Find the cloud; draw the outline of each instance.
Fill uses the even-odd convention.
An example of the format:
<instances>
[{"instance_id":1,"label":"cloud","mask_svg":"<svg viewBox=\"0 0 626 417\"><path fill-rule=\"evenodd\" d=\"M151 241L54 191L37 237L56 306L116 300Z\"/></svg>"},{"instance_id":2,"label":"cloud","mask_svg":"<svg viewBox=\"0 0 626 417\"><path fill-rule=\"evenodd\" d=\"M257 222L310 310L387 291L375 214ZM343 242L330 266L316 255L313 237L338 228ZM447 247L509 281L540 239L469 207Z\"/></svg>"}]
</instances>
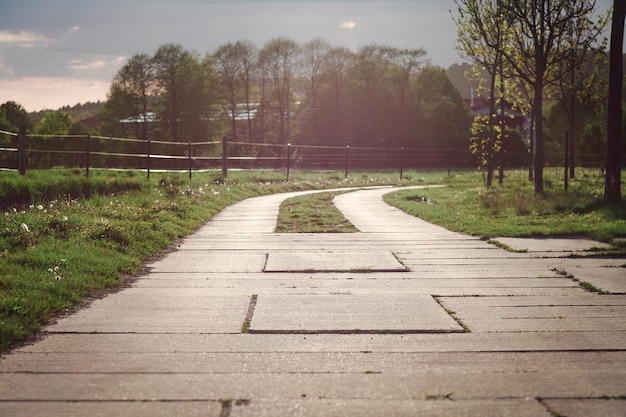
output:
<instances>
[{"instance_id":1,"label":"cloud","mask_svg":"<svg viewBox=\"0 0 626 417\"><path fill-rule=\"evenodd\" d=\"M15 45L23 47L28 48L34 47L40 45L46 45L52 42L52 40L29 31L12 32L4 30L0 30L0 44L4 44Z\"/></svg>"},{"instance_id":2,"label":"cloud","mask_svg":"<svg viewBox=\"0 0 626 417\"><path fill-rule=\"evenodd\" d=\"M68 62L69 68L74 70L81 71L99 69L107 65L107 63L103 60L98 60L89 62L85 62L80 59L75 59L77 60L72 60Z\"/></svg>"},{"instance_id":3,"label":"cloud","mask_svg":"<svg viewBox=\"0 0 626 417\"><path fill-rule=\"evenodd\" d=\"M340 28L345 29L352 29L356 27L357 25L357 23L353 21L344 21L340 24Z\"/></svg>"}]
</instances>

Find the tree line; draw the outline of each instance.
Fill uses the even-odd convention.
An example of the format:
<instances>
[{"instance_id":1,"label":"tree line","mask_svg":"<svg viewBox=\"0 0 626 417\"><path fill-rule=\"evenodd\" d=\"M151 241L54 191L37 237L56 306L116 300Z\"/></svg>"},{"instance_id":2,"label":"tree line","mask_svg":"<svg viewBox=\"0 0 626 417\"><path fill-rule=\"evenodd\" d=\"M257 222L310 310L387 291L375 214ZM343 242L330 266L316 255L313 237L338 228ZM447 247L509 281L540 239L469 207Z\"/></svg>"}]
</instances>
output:
<instances>
[{"instance_id":1,"label":"tree line","mask_svg":"<svg viewBox=\"0 0 626 417\"><path fill-rule=\"evenodd\" d=\"M133 55L114 77L102 117L102 134L179 141L201 141L218 139L228 133L234 141L279 144L335 145L446 148L466 149L471 116L461 97L441 68L430 65L423 49L402 49L374 44L361 47L355 52L343 47L336 47L319 38L301 45L290 39L280 37L268 41L260 48L247 41L232 42L220 46L203 57L177 44L163 44L152 54L140 53Z\"/></svg>"}]
</instances>

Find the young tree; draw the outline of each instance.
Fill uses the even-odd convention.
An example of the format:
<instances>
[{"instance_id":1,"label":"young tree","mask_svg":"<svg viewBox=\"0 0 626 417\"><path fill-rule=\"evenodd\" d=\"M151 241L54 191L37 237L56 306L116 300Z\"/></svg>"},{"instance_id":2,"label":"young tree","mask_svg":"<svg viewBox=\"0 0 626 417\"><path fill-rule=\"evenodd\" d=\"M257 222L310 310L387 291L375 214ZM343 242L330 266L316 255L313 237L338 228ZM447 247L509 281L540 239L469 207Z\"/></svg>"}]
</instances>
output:
<instances>
[{"instance_id":1,"label":"young tree","mask_svg":"<svg viewBox=\"0 0 626 417\"><path fill-rule=\"evenodd\" d=\"M509 20L501 0L455 0L459 15L456 19L457 29L457 48L462 56L480 64L489 74L490 85L488 90L489 96L489 116L484 120L477 121L481 125L480 134L474 136L480 141L486 142L476 146L484 151L484 160L487 171L487 187L491 187L494 173L496 147L500 147L504 130L501 125L496 128L496 79L503 83L503 61L504 51L507 47ZM499 121L503 120L502 114ZM501 95L500 100L504 99Z\"/></svg>"},{"instance_id":2,"label":"young tree","mask_svg":"<svg viewBox=\"0 0 626 417\"><path fill-rule=\"evenodd\" d=\"M624 27L626 15L626 3L622 0L614 0L610 44L609 87L607 134L607 161L604 200L615 204L621 201L621 145L622 111L623 61L622 55L624 32Z\"/></svg>"},{"instance_id":3,"label":"young tree","mask_svg":"<svg viewBox=\"0 0 626 417\"><path fill-rule=\"evenodd\" d=\"M564 75L560 72L563 62L567 60L571 52L566 43L566 36L571 27L579 25L581 21L590 19L596 9L596 0L500 0L510 21L509 27L511 38L503 52L505 58L515 75L523 79L533 87L533 111L535 134L535 193L544 192L544 177L543 172L545 156L545 144L543 116L544 89Z\"/></svg>"},{"instance_id":4,"label":"young tree","mask_svg":"<svg viewBox=\"0 0 626 417\"><path fill-rule=\"evenodd\" d=\"M609 19L608 14L599 16L596 21L592 21L592 16L583 16L574 24L568 26L564 39L564 46L569 52L569 56L563 62L557 82L560 98L560 102L568 118L569 147L568 151L570 164L569 174L573 179L575 175L575 153L576 145L586 115L592 114L606 99L606 77L607 79L605 60L606 54L604 42L599 42L600 35L607 29Z\"/></svg>"}]
</instances>

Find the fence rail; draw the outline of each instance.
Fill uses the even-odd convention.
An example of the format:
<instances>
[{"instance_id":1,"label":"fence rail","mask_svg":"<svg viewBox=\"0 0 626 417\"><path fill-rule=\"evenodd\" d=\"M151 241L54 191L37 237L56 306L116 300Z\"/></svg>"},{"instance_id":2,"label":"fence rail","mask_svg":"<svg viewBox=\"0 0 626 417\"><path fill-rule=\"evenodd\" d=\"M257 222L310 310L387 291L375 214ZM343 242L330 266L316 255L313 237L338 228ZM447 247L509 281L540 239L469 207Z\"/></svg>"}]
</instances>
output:
<instances>
[{"instance_id":1,"label":"fence rail","mask_svg":"<svg viewBox=\"0 0 626 417\"><path fill-rule=\"evenodd\" d=\"M190 179L194 172L221 171L223 176L227 177L229 169L281 169L286 171L287 181L291 170L298 169L331 170L342 171L347 178L351 170L398 170L401 178L406 169L443 168L449 170L460 168L472 168L478 165L476 158L469 150L372 147L254 143L230 141L225 136L221 141L199 142L158 141L83 135L59 136L37 136L0 131L0 170L17 170L24 175L27 169L46 169L58 167L84 169L87 177L90 169L128 169L145 171L149 178L151 171L187 171ZM497 162L508 168L528 167L528 153L505 153ZM592 161L592 166L598 166L599 155L578 155L580 161Z\"/></svg>"}]
</instances>

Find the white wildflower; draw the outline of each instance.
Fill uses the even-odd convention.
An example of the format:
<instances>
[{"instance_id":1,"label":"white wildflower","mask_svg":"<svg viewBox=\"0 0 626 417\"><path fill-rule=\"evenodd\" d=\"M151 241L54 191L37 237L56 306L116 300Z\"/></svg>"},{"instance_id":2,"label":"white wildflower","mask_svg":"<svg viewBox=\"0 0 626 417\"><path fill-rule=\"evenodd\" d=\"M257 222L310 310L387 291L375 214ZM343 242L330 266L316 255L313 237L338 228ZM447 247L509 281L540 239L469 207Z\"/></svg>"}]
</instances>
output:
<instances>
[{"instance_id":1,"label":"white wildflower","mask_svg":"<svg viewBox=\"0 0 626 417\"><path fill-rule=\"evenodd\" d=\"M22 222L21 227L25 232L30 233L30 231L28 225L24 223L23 224Z\"/></svg>"},{"instance_id":2,"label":"white wildflower","mask_svg":"<svg viewBox=\"0 0 626 417\"><path fill-rule=\"evenodd\" d=\"M38 205L37 208L39 210L43 210L43 206L42 205Z\"/></svg>"}]
</instances>

